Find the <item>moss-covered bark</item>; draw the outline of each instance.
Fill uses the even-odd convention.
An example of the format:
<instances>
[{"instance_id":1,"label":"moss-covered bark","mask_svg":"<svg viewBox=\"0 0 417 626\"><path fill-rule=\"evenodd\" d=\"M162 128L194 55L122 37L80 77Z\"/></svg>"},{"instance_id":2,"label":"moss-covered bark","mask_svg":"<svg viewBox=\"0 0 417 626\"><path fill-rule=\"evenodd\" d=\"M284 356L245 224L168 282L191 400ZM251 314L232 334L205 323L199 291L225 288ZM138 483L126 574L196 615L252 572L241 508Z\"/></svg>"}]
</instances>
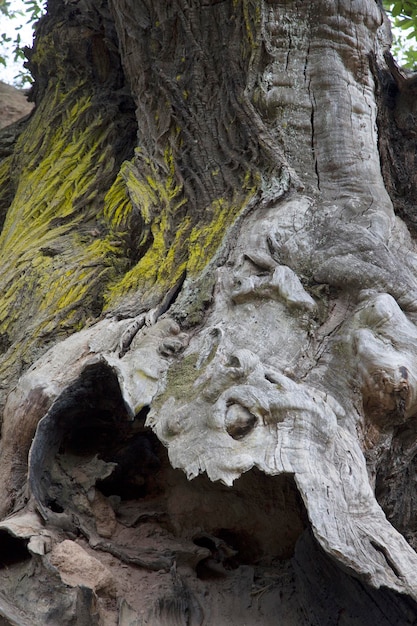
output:
<instances>
[{"instance_id":1,"label":"moss-covered bark","mask_svg":"<svg viewBox=\"0 0 417 626\"><path fill-rule=\"evenodd\" d=\"M111 310L131 315L158 305L166 292L188 276L196 277L219 248L227 229L257 195L269 174L284 164L252 102L256 78L262 64L260 44L260 8L255 1L206 5L202 13L181 3L129 7L117 2L114 6L86 4L82 9L51 2L38 27L36 44L28 62L36 80L32 95L37 107L17 141L13 156L2 163L2 192L10 204L0 238L3 262L0 326L4 354L1 367L4 388L48 344L77 330Z\"/></svg>"},{"instance_id":2,"label":"moss-covered bark","mask_svg":"<svg viewBox=\"0 0 417 626\"><path fill-rule=\"evenodd\" d=\"M412 489L415 461L417 264L412 236L394 211L413 224L413 182L398 189L401 163L408 163L413 135L405 131L401 80L389 60L387 27L380 4L369 0L335 3L268 0L80 0L50 0L28 59L35 81L31 96L36 106L29 118L0 134L0 405L4 410L0 458L0 554L0 615L11 624L207 624L287 624L340 623L412 624L416 616L414 500ZM407 478L409 487L400 489L398 476Z\"/></svg>"},{"instance_id":3,"label":"moss-covered bark","mask_svg":"<svg viewBox=\"0 0 417 626\"><path fill-rule=\"evenodd\" d=\"M2 165L2 194L8 194L10 202L1 232L1 334L3 338L2 379L4 393L11 381L49 343L79 329L101 315L105 286L125 272L132 264L130 257L131 237L126 221L132 227L132 208L125 188L118 178L121 163L133 154L136 130L133 101L126 86L117 49L117 39L112 28L108 12L95 10L89 14L75 15L52 2L48 15L41 20L38 39L29 61L36 80L32 96L36 102L36 108L17 140L13 154ZM105 37L111 52L104 46L99 57L105 68L96 67L93 60L95 46L101 45ZM108 65L102 58L108 54Z\"/></svg>"}]
</instances>

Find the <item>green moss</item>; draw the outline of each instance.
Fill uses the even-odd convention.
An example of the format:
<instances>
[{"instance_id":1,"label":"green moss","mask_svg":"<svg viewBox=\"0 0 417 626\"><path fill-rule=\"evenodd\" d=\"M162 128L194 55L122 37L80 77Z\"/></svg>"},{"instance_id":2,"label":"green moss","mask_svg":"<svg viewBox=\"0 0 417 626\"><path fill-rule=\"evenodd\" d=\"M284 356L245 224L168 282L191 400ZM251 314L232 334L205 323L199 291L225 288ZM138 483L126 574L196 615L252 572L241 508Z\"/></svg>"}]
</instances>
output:
<instances>
[{"instance_id":1,"label":"green moss","mask_svg":"<svg viewBox=\"0 0 417 626\"><path fill-rule=\"evenodd\" d=\"M212 215L210 222L202 225L193 227L189 239L189 258L187 264L187 269L190 276L196 276L207 264L211 259L217 250L230 226L247 204L256 191L255 184L245 195L235 194L234 198L230 201L223 199L219 199L213 202L210 211Z\"/></svg>"},{"instance_id":2,"label":"green moss","mask_svg":"<svg viewBox=\"0 0 417 626\"><path fill-rule=\"evenodd\" d=\"M124 172L129 164L124 163L115 181L107 193L104 199L104 204L103 213L105 220L109 225L114 234L126 233L128 230L133 207L132 203L128 194L126 184L124 178Z\"/></svg>"},{"instance_id":3,"label":"green moss","mask_svg":"<svg viewBox=\"0 0 417 626\"><path fill-rule=\"evenodd\" d=\"M222 172L214 159L206 173L213 178L207 183L206 206L199 199L198 184L185 190L184 175L179 166L184 137L176 126L178 117L158 140L154 158L138 149L133 160L116 167L112 147L115 137L114 111L106 117L107 107L93 103L90 86L84 79L65 92L65 70L57 65L49 75L46 91L27 128L19 138L14 157L0 166L0 188L7 188L11 164L17 164L19 173L0 239L0 336L19 346L19 358L25 359L34 345L74 332L101 313L102 303L111 310L127 297L134 295L146 306L162 297L184 274L197 280L215 255L230 227L259 188L260 182L256 173L237 169L222 191ZM257 44L259 5L251 0L240 0L239 15L247 61ZM57 64L65 62L63 58L51 53L55 45L53 33L39 38L32 61L35 66L49 66L50 58ZM196 297L194 320L199 319L208 299ZM196 177L203 186L208 181L197 173ZM11 364L8 358L3 362L2 371Z\"/></svg>"},{"instance_id":4,"label":"green moss","mask_svg":"<svg viewBox=\"0 0 417 626\"><path fill-rule=\"evenodd\" d=\"M0 194L4 193L4 190L8 185L10 178L10 170L12 162L12 157L10 156L3 159L0 163Z\"/></svg>"},{"instance_id":5,"label":"green moss","mask_svg":"<svg viewBox=\"0 0 417 626\"><path fill-rule=\"evenodd\" d=\"M17 149L21 171L13 201L7 213L0 239L0 288L2 295L0 302L0 332L25 343L29 335L34 343L48 332L72 331L80 328L91 315L97 313L97 301L105 283L115 278L114 267L121 252L110 228L104 236L99 232L103 209L98 190L114 177L114 162L109 148L111 127L93 107L90 97L82 86L62 95L53 83L29 126L19 139ZM117 188L105 204L106 209L115 195L119 194L119 202L114 209L114 230L127 227L122 220L129 199ZM22 338L22 325L26 331Z\"/></svg>"},{"instance_id":6,"label":"green moss","mask_svg":"<svg viewBox=\"0 0 417 626\"><path fill-rule=\"evenodd\" d=\"M238 8L242 11L246 37L250 48L255 49L258 45L258 34L261 21L261 3L251 0L233 0L233 6L236 11ZM242 41L243 45L247 42Z\"/></svg>"},{"instance_id":7,"label":"green moss","mask_svg":"<svg viewBox=\"0 0 417 626\"><path fill-rule=\"evenodd\" d=\"M174 318L180 323L181 327L185 330L202 323L208 308L212 302L214 286L216 281L215 276L215 272L208 271L203 273L194 281L185 298L179 297L172 307L171 312Z\"/></svg>"},{"instance_id":8,"label":"green moss","mask_svg":"<svg viewBox=\"0 0 417 626\"><path fill-rule=\"evenodd\" d=\"M172 151L167 148L164 153L163 167L158 167L144 158L144 174L131 164L125 164L123 174L132 203L140 213L144 225L148 226L146 232L151 243L147 251L134 267L116 284L111 285L106 295L106 307L110 308L127 295L139 291L145 299L151 291L155 297L160 297L179 280L185 270L189 277L196 277L207 265L218 249L228 229L256 192L260 183L259 177L247 171L242 184L242 188L235 193L232 199L219 198L194 215L185 212L188 206L188 200L181 185L176 182L175 169Z\"/></svg>"},{"instance_id":9,"label":"green moss","mask_svg":"<svg viewBox=\"0 0 417 626\"><path fill-rule=\"evenodd\" d=\"M5 337L4 349L11 346L1 365L0 374L17 368L16 360L31 362L37 346L79 330L101 312L103 304L110 310L127 296L134 294L144 303L158 301L187 272L188 276L197 278L216 253L227 231L260 185L256 176L248 173L232 198L219 198L193 212L177 173L171 148L165 147L162 162L157 165L138 152L132 162L124 163L117 175L111 150L112 126L96 109L83 85L63 95L53 83L18 143L19 169L18 183L0 237L0 337ZM190 310L190 320L199 321L208 299L197 298L194 313ZM7 160L0 167L0 181L7 181L12 160ZM175 141L178 130L174 130L171 140Z\"/></svg>"},{"instance_id":10,"label":"green moss","mask_svg":"<svg viewBox=\"0 0 417 626\"><path fill-rule=\"evenodd\" d=\"M166 386L163 394L154 401L153 406L157 411L169 397L185 402L191 401L199 395L200 391L198 387L194 387L195 380L201 375L201 371L196 369L198 358L198 354L190 354L177 361L173 362L168 371L167 376Z\"/></svg>"},{"instance_id":11,"label":"green moss","mask_svg":"<svg viewBox=\"0 0 417 626\"><path fill-rule=\"evenodd\" d=\"M11 177L12 157L10 156L0 161L0 227L3 222L8 208L13 198L13 193L11 187Z\"/></svg>"}]
</instances>

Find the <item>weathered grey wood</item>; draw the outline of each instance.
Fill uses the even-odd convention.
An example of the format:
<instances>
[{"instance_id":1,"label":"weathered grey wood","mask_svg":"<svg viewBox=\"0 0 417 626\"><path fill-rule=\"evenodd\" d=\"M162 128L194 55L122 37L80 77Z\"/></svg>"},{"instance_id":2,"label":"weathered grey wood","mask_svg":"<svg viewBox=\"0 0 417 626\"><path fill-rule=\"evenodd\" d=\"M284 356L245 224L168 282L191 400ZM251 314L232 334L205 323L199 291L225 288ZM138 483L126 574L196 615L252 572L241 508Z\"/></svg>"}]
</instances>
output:
<instances>
[{"instance_id":1,"label":"weathered grey wood","mask_svg":"<svg viewBox=\"0 0 417 626\"><path fill-rule=\"evenodd\" d=\"M2 438L0 444L0 544L6 561L0 569L0 586L10 593L3 617L23 626L38 613L47 624L250 624L413 624L417 619L415 474L417 390L417 270L413 157L415 146L406 128L400 73L390 59L388 26L380 5L372 0L293 2L274 1L112 0L108 3L50 1L48 15L41 21L31 63L36 78L34 114L11 133L0 134L1 209L5 216L0 243L0 311ZM401 170L412 178L399 192ZM22 594L13 581L25 581Z\"/></svg>"}]
</instances>

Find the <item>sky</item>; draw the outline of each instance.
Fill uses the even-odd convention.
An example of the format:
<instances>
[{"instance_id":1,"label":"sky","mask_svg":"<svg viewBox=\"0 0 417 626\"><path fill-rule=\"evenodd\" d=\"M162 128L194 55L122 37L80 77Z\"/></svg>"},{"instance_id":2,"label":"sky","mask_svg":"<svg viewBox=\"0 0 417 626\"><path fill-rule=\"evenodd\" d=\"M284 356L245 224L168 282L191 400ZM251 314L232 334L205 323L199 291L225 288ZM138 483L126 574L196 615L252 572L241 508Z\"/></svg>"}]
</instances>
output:
<instances>
[{"instance_id":1,"label":"sky","mask_svg":"<svg viewBox=\"0 0 417 626\"><path fill-rule=\"evenodd\" d=\"M16 35L16 28L20 27L18 32L20 33L22 46L32 46L33 34L32 25L27 23L28 17L25 13L25 6L23 0L11 0L11 10L16 11L22 11L23 15L17 16L13 19L9 19L0 13L0 37L4 33L14 39ZM23 59L16 63L13 62L13 44L3 45L2 43L0 49L0 55L8 57L6 67L0 64L0 80L12 84L15 82L15 78L20 72L24 71L23 64Z\"/></svg>"}]
</instances>

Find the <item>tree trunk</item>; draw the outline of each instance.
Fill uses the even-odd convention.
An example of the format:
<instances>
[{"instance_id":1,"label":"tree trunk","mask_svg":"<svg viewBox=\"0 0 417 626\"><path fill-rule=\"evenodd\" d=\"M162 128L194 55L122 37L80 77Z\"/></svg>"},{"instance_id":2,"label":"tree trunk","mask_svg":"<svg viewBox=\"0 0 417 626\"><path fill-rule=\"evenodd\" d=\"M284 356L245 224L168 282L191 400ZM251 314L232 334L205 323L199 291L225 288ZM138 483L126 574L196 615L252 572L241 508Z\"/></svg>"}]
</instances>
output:
<instances>
[{"instance_id":1,"label":"tree trunk","mask_svg":"<svg viewBox=\"0 0 417 626\"><path fill-rule=\"evenodd\" d=\"M164 0L49 0L47 13L39 23L29 65L34 76L34 113L0 133L0 316L2 437L0 455L0 614L3 624L210 625L414 624L417 616L416 549L417 356L416 153L414 80L403 75L389 55L389 25L377 1Z\"/></svg>"}]
</instances>

